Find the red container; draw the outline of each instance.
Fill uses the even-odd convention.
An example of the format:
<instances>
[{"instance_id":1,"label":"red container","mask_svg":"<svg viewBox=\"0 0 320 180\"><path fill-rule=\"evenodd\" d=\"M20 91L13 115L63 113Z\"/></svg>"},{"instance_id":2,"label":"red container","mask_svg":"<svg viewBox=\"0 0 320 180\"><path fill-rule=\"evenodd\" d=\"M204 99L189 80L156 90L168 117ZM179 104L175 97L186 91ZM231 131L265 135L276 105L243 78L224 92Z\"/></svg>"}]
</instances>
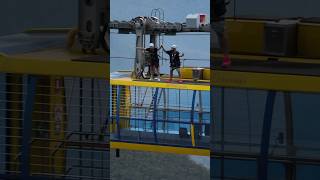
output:
<instances>
[{"instance_id":1,"label":"red container","mask_svg":"<svg viewBox=\"0 0 320 180\"><path fill-rule=\"evenodd\" d=\"M199 14L200 22L201 25L204 25L206 22L206 15L204 14Z\"/></svg>"}]
</instances>

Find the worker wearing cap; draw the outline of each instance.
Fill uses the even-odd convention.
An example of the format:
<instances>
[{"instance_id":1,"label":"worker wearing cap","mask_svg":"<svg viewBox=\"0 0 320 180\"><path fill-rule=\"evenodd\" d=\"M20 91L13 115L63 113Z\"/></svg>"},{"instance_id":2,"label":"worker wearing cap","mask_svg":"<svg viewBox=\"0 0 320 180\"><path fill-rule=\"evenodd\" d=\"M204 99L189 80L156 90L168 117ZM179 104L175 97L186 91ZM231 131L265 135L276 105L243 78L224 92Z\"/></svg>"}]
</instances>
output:
<instances>
[{"instance_id":1,"label":"worker wearing cap","mask_svg":"<svg viewBox=\"0 0 320 180\"><path fill-rule=\"evenodd\" d=\"M160 48L159 49L155 48L153 43L150 43L149 46L149 48L144 49L151 54L150 55L149 70L151 75L150 80L153 80L154 79L154 75L158 76L160 74L159 71L159 63L158 50L159 52Z\"/></svg>"},{"instance_id":2,"label":"worker wearing cap","mask_svg":"<svg viewBox=\"0 0 320 180\"><path fill-rule=\"evenodd\" d=\"M181 63L179 58L184 56L183 52L181 55L180 52L175 49L177 49L176 45L172 45L171 48L171 50L168 50L168 51L164 49L163 45L161 45L161 46L165 52L169 55L170 59L170 81L172 81L173 72L175 69L178 73L180 79L181 75L180 70Z\"/></svg>"}]
</instances>

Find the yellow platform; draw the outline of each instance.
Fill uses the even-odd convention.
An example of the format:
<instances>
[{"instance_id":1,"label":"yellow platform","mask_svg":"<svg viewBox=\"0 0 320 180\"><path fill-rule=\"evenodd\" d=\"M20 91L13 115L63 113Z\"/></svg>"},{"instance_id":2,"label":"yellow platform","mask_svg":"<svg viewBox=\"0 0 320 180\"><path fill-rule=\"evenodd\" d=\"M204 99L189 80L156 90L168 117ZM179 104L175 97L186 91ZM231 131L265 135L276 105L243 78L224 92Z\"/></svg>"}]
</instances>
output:
<instances>
[{"instance_id":1,"label":"yellow platform","mask_svg":"<svg viewBox=\"0 0 320 180\"><path fill-rule=\"evenodd\" d=\"M181 147L167 146L159 145L141 144L135 143L119 142L111 141L110 144L111 148L114 149L122 149L140 151L146 151L164 153L169 153L178 154L189 155L206 156L210 156L210 150L208 149L189 148Z\"/></svg>"},{"instance_id":2,"label":"yellow platform","mask_svg":"<svg viewBox=\"0 0 320 180\"><path fill-rule=\"evenodd\" d=\"M233 59L239 60L254 61L258 61L265 62L270 60L270 58L277 59L277 61L282 62L294 63L309 64L320 64L320 60L319 59L295 57L291 57L275 56L258 55L254 55L234 54L230 54L230 58ZM213 61L220 58L221 59L223 58L223 54L216 53L212 53L211 56L211 61Z\"/></svg>"},{"instance_id":3,"label":"yellow platform","mask_svg":"<svg viewBox=\"0 0 320 180\"><path fill-rule=\"evenodd\" d=\"M268 73L246 72L232 71L214 70L212 74L213 74L212 79L212 85L219 87L242 88L258 89L269 90L290 91L299 92L303 92L320 93L320 76L310 76L294 75L282 74Z\"/></svg>"},{"instance_id":4,"label":"yellow platform","mask_svg":"<svg viewBox=\"0 0 320 180\"><path fill-rule=\"evenodd\" d=\"M180 83L176 82L176 78L171 82L167 82L166 79L162 79L159 81L153 81L142 79L144 80L135 80L130 77L131 72L116 72L120 75L116 77L111 77L114 75L111 75L110 82L111 85L133 86L145 87L164 88L173 89L190 90L209 91L210 89L210 81L205 81L193 82L189 80L185 79L180 79L183 81Z\"/></svg>"}]
</instances>

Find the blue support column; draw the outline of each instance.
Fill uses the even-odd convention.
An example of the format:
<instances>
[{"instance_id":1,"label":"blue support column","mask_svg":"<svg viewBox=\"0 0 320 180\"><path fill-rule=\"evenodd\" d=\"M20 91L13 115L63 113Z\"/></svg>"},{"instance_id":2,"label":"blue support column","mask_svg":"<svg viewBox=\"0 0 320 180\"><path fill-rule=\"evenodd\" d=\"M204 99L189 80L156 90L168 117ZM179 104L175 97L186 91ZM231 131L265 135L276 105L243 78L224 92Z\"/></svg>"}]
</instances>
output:
<instances>
[{"instance_id":1,"label":"blue support column","mask_svg":"<svg viewBox=\"0 0 320 180\"><path fill-rule=\"evenodd\" d=\"M225 116L226 112L225 103L225 92L226 90L223 86L221 89L221 128L221 149L222 155L225 151ZM220 175L221 179L224 179L225 177L225 159L223 155L222 156L220 162Z\"/></svg>"},{"instance_id":2,"label":"blue support column","mask_svg":"<svg viewBox=\"0 0 320 180\"><path fill-rule=\"evenodd\" d=\"M159 88L156 88L155 92L153 96L153 130L155 142L158 143L157 134L157 100Z\"/></svg>"},{"instance_id":3,"label":"blue support column","mask_svg":"<svg viewBox=\"0 0 320 180\"><path fill-rule=\"evenodd\" d=\"M37 78L34 76L27 76L27 90L24 102L23 120L22 139L22 145L21 162L20 167L22 174L23 179L28 179L30 175L30 144L31 140L32 116L33 109L35 97L36 86L36 82Z\"/></svg>"},{"instance_id":4,"label":"blue support column","mask_svg":"<svg viewBox=\"0 0 320 180\"><path fill-rule=\"evenodd\" d=\"M194 90L193 93L192 104L191 111L191 115L190 120L191 124L194 124L194 118L195 106L196 92L198 91Z\"/></svg>"},{"instance_id":5,"label":"blue support column","mask_svg":"<svg viewBox=\"0 0 320 180\"><path fill-rule=\"evenodd\" d=\"M268 179L267 174L268 176L268 158L270 141L271 129L272 120L274 105L276 96L276 92L274 91L268 91L267 99L265 107L264 117L263 124L262 134L261 138L260 157L258 161L258 179L261 180L266 180Z\"/></svg>"},{"instance_id":6,"label":"blue support column","mask_svg":"<svg viewBox=\"0 0 320 180\"><path fill-rule=\"evenodd\" d=\"M117 132L117 136L119 140L121 138L120 129L120 104L121 88L120 86L117 86L117 93L116 108L116 116Z\"/></svg>"}]
</instances>

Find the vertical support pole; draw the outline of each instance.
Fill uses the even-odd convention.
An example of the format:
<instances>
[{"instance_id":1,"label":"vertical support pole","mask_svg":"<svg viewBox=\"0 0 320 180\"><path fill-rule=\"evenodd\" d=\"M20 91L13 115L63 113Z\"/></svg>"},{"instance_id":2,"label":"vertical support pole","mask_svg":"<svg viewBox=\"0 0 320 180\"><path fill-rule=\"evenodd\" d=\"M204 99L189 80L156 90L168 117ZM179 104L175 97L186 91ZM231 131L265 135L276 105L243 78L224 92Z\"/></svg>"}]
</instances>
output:
<instances>
[{"instance_id":1,"label":"vertical support pole","mask_svg":"<svg viewBox=\"0 0 320 180\"><path fill-rule=\"evenodd\" d=\"M121 88L118 84L117 89L117 93L116 108L116 115L117 131L117 136L119 140L121 138L120 134L121 136L120 131L120 100L121 92Z\"/></svg>"},{"instance_id":2,"label":"vertical support pole","mask_svg":"<svg viewBox=\"0 0 320 180\"><path fill-rule=\"evenodd\" d=\"M30 175L30 147L31 137L32 119L32 115L35 97L36 85L37 78L34 76L27 76L27 91L26 98L24 104L23 120L22 139L22 144L21 163L20 168L21 170L23 179L28 179Z\"/></svg>"},{"instance_id":3,"label":"vertical support pole","mask_svg":"<svg viewBox=\"0 0 320 180\"><path fill-rule=\"evenodd\" d=\"M195 108L196 92L198 91L194 90L193 93L192 104L191 111L190 115L191 114L190 120L191 124L191 134L192 146L195 147L195 136L194 121L194 114Z\"/></svg>"},{"instance_id":4,"label":"vertical support pole","mask_svg":"<svg viewBox=\"0 0 320 180\"><path fill-rule=\"evenodd\" d=\"M215 109L213 109L213 105L214 93L216 93L212 84L212 80L210 83L210 107L211 105L210 112L210 143L210 180L212 180L214 175L214 171L213 170L214 167L213 160L214 162L213 155L214 141L213 136L214 138L213 131L214 129L213 122L215 111Z\"/></svg>"},{"instance_id":5,"label":"vertical support pole","mask_svg":"<svg viewBox=\"0 0 320 180\"><path fill-rule=\"evenodd\" d=\"M153 98L153 130L155 142L158 143L157 134L157 99L159 88L156 88Z\"/></svg>"},{"instance_id":6,"label":"vertical support pole","mask_svg":"<svg viewBox=\"0 0 320 180\"><path fill-rule=\"evenodd\" d=\"M136 53L134 66L133 77L136 78L140 78L140 74L139 74L142 69L142 65L144 64L144 55L142 47L143 49L144 47L144 28L143 24L136 24Z\"/></svg>"},{"instance_id":7,"label":"vertical support pole","mask_svg":"<svg viewBox=\"0 0 320 180\"><path fill-rule=\"evenodd\" d=\"M87 1L89 0L78 0L78 5L79 9L78 14L78 21L79 37L79 41L84 52L89 51L93 51L93 52L100 47L102 36L101 38L102 29L108 22L109 19L108 16L109 13L107 11L108 5L107 1L103 0ZM89 21L93 22L91 27L89 30L87 24L88 20ZM102 45L105 46L107 45Z\"/></svg>"},{"instance_id":8,"label":"vertical support pole","mask_svg":"<svg viewBox=\"0 0 320 180\"><path fill-rule=\"evenodd\" d=\"M290 92L284 92L284 104L286 124L286 144L287 144L286 148L287 156L292 157L294 157L296 153L295 154L294 143L294 127L292 113L292 103L291 96ZM295 163L291 161L289 161L286 165L286 176L287 180L295 179L296 174L295 171Z\"/></svg>"},{"instance_id":9,"label":"vertical support pole","mask_svg":"<svg viewBox=\"0 0 320 180\"><path fill-rule=\"evenodd\" d=\"M225 143L224 139L225 131L224 132L225 128L225 123L224 125L225 121L225 89L223 86L221 89L221 152L225 153L224 152L224 141ZM224 179L224 156L222 155L220 163L220 175L221 179Z\"/></svg>"},{"instance_id":10,"label":"vertical support pole","mask_svg":"<svg viewBox=\"0 0 320 180\"><path fill-rule=\"evenodd\" d=\"M151 35L150 33L150 43L153 43L155 48L158 48L157 38L157 34L156 33L152 33ZM151 76L149 77L153 78L155 74L159 73L157 68L154 67L153 69L150 65L149 67L149 73L151 73ZM160 45L159 46L160 48ZM160 74L159 75L160 77Z\"/></svg>"},{"instance_id":11,"label":"vertical support pole","mask_svg":"<svg viewBox=\"0 0 320 180\"><path fill-rule=\"evenodd\" d=\"M162 129L163 127L163 132L165 132L167 125L166 121L168 120L167 117L167 102L166 89L162 89L163 93L163 106L164 108L163 113L162 117L163 115L163 120L162 127L163 125Z\"/></svg>"},{"instance_id":12,"label":"vertical support pole","mask_svg":"<svg viewBox=\"0 0 320 180\"><path fill-rule=\"evenodd\" d=\"M266 104L265 107L264 117L263 124L261 140L260 153L260 157L258 161L258 178L256 179L263 180L267 180L268 178L268 159L269 147L271 131L272 118L273 114L273 110L275 101L276 93L275 91L268 91Z\"/></svg>"},{"instance_id":13,"label":"vertical support pole","mask_svg":"<svg viewBox=\"0 0 320 180\"><path fill-rule=\"evenodd\" d=\"M200 130L201 136L203 133L203 129L205 129L205 127L203 125L203 110L202 95L202 91L199 91L199 116L198 114L199 120L199 126L201 127Z\"/></svg>"},{"instance_id":14,"label":"vertical support pole","mask_svg":"<svg viewBox=\"0 0 320 180\"><path fill-rule=\"evenodd\" d=\"M83 94L83 79L81 78L79 78L79 110L79 132L83 132L83 100L84 99ZM82 152L83 147L81 142L80 148L81 150L79 152L79 172L80 178L83 174L83 160L82 162L83 156ZM79 137L79 141L82 142L83 140L82 134L80 134ZM81 177L80 180L82 179Z\"/></svg>"},{"instance_id":15,"label":"vertical support pole","mask_svg":"<svg viewBox=\"0 0 320 180\"><path fill-rule=\"evenodd\" d=\"M91 133L94 133L95 132L94 127L95 115L94 117L95 111L94 109L95 105L95 92L94 94L95 86L95 79L92 78L91 81ZM92 146L91 150L91 154L90 152L91 159L90 162L91 166L92 167L94 167L94 150ZM91 168L91 172L90 173L92 178L94 175L94 170ZM91 134L91 138L92 142L94 140L92 135Z\"/></svg>"}]
</instances>

